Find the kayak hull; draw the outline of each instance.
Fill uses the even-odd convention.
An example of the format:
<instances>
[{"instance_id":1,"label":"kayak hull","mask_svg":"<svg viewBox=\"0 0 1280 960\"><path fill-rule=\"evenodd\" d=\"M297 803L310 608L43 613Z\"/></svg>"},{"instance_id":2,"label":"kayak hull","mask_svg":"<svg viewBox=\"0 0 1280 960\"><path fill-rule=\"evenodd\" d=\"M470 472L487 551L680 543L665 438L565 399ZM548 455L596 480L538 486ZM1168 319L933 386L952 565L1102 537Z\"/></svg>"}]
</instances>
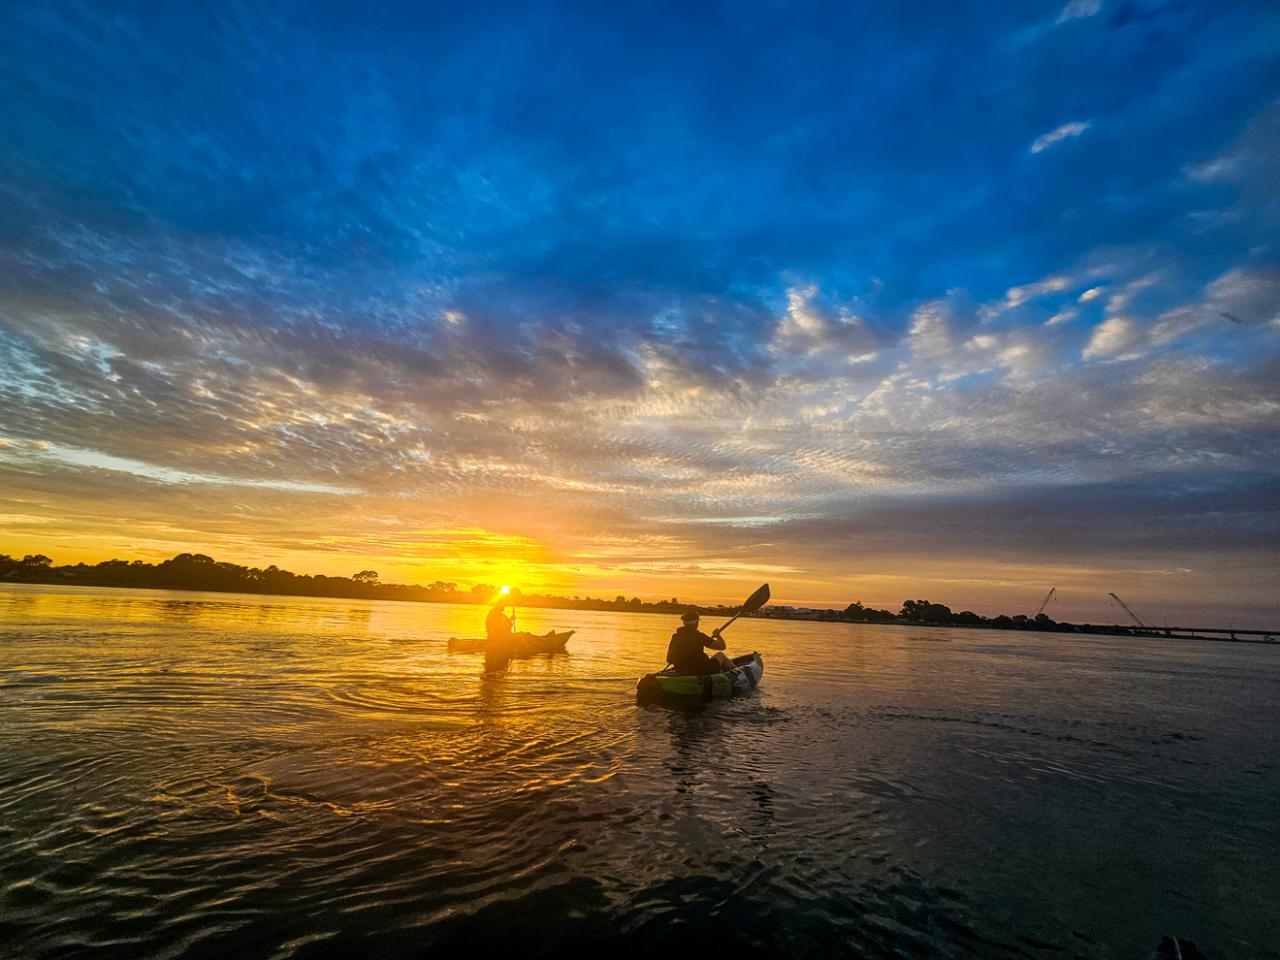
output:
<instances>
[{"instance_id":1,"label":"kayak hull","mask_svg":"<svg viewBox=\"0 0 1280 960\"><path fill-rule=\"evenodd\" d=\"M541 653L554 653L564 651L568 640L574 634L574 630L558 632L553 631L543 635L524 633L513 634L510 640L503 641L484 638L461 638L451 637L448 641L448 651L453 652L500 652L508 656L516 656Z\"/></svg>"},{"instance_id":2,"label":"kayak hull","mask_svg":"<svg viewBox=\"0 0 1280 960\"><path fill-rule=\"evenodd\" d=\"M735 669L705 676L676 673L673 669L647 675L636 684L637 701L643 704L665 700L683 702L707 701L745 695L757 687L763 674L763 660L759 653L752 653L733 658Z\"/></svg>"}]
</instances>

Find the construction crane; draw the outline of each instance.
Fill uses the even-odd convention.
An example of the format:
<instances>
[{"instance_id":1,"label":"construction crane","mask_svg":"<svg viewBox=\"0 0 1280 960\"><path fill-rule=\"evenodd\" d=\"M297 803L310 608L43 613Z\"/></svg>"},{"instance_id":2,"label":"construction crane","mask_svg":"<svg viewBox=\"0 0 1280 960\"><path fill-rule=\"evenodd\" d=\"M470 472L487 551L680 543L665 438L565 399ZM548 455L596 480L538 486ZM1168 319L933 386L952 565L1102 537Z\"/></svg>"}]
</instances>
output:
<instances>
[{"instance_id":1,"label":"construction crane","mask_svg":"<svg viewBox=\"0 0 1280 960\"><path fill-rule=\"evenodd\" d=\"M1056 587L1052 587L1047 593L1039 605L1032 619L1036 618L1043 613L1048 603L1052 600L1056 593Z\"/></svg>"},{"instance_id":2,"label":"construction crane","mask_svg":"<svg viewBox=\"0 0 1280 960\"><path fill-rule=\"evenodd\" d=\"M1122 600L1113 592L1108 594L1108 597L1123 609L1139 628L1146 629L1151 628Z\"/></svg>"}]
</instances>

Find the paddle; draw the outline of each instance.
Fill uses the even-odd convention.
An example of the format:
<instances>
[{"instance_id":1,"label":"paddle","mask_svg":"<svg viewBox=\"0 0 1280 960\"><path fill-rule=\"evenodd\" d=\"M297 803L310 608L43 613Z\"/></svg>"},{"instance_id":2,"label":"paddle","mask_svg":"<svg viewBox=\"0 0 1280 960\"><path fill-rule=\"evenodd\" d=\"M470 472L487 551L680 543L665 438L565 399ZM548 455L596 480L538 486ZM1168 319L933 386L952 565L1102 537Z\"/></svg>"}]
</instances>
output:
<instances>
[{"instance_id":1,"label":"paddle","mask_svg":"<svg viewBox=\"0 0 1280 960\"><path fill-rule=\"evenodd\" d=\"M768 584L764 584L751 595L744 603L739 610L726 624L714 631L713 635L719 634L745 613L755 612L765 605L770 600L770 590Z\"/></svg>"}]
</instances>

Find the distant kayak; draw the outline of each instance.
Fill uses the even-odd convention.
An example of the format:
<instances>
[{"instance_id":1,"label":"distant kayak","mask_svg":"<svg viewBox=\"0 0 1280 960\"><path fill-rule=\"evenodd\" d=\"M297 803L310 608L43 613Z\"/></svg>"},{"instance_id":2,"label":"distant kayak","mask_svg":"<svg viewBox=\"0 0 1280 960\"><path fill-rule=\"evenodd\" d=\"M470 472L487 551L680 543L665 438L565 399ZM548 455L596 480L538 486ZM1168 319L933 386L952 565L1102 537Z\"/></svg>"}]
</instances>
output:
<instances>
[{"instance_id":1,"label":"distant kayak","mask_svg":"<svg viewBox=\"0 0 1280 960\"><path fill-rule=\"evenodd\" d=\"M539 653L552 653L564 651L568 640L576 632L573 630L559 632L551 631L544 635L538 635L522 632L516 633L508 640L492 641L486 638L448 638L448 649L452 652L488 652L492 650L499 650L508 656L516 656Z\"/></svg>"},{"instance_id":2,"label":"distant kayak","mask_svg":"<svg viewBox=\"0 0 1280 960\"><path fill-rule=\"evenodd\" d=\"M709 700L744 695L754 689L759 683L763 673L763 659L757 652L733 658L736 667L731 670L709 675L682 674L667 670L647 675L638 682L636 691L638 703L649 703L667 699L683 701Z\"/></svg>"}]
</instances>

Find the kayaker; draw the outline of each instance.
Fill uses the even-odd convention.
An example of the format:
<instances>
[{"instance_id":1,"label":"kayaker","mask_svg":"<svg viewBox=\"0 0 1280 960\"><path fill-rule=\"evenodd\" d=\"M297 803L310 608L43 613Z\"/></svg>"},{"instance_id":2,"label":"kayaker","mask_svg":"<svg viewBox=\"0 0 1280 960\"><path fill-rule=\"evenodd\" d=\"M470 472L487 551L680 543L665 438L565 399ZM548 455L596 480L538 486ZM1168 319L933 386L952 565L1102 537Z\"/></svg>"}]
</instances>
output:
<instances>
[{"instance_id":1,"label":"kayaker","mask_svg":"<svg viewBox=\"0 0 1280 960\"><path fill-rule=\"evenodd\" d=\"M487 638L491 640L506 641L511 639L513 630L512 619L505 614L505 608L509 605L504 596L499 596L493 603L490 611L486 617L485 625Z\"/></svg>"},{"instance_id":2,"label":"kayaker","mask_svg":"<svg viewBox=\"0 0 1280 960\"><path fill-rule=\"evenodd\" d=\"M698 629L700 620L698 612L691 611L682 615L682 626L673 633L668 647L667 660L679 673L701 675L720 673L735 668L733 661L725 654L726 644L717 628L709 637ZM704 647L718 652L708 657L703 651Z\"/></svg>"}]
</instances>

